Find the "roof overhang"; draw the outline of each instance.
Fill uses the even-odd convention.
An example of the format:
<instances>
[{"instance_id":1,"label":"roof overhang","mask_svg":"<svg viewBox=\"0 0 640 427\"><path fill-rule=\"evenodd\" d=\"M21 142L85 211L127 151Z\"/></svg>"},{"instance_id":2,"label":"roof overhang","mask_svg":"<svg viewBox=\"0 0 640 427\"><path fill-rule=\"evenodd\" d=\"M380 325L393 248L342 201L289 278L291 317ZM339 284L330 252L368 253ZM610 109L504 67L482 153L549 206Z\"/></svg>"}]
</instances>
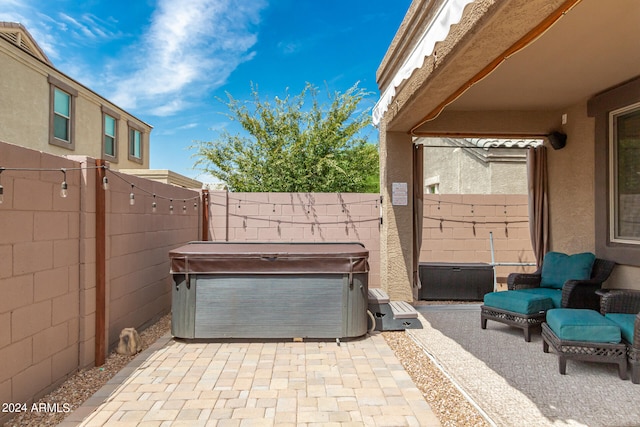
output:
<instances>
[{"instance_id":1,"label":"roof overhang","mask_svg":"<svg viewBox=\"0 0 640 427\"><path fill-rule=\"evenodd\" d=\"M458 24L451 26L446 38L435 45L435 49L414 72L395 89L395 94L381 120L381 125L387 130L430 136L501 136L524 137L545 135L560 127L563 109L586 100L603 91L638 76L640 72L640 49L638 43L640 32L640 3L636 0L618 0L611 2L596 0L476 0L466 5ZM382 92L388 88L395 73L413 48L407 40L427 25L430 7L445 0L414 0L378 72L378 82Z\"/></svg>"}]
</instances>

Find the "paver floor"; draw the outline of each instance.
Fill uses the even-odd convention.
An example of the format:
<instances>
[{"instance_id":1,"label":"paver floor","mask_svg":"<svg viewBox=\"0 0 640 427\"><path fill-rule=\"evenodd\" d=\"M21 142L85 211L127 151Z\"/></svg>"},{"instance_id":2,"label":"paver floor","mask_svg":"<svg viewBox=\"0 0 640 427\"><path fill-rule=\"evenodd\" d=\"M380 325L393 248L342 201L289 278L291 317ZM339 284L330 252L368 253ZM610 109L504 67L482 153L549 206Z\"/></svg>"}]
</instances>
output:
<instances>
[{"instance_id":1,"label":"paver floor","mask_svg":"<svg viewBox=\"0 0 640 427\"><path fill-rule=\"evenodd\" d=\"M163 342L140 355L129 369L122 372L84 405L69 416L61 425L104 426L339 426L440 426L437 418L380 334L372 334L360 339L344 341L339 345L334 342L195 342L175 341L167 337Z\"/></svg>"}]
</instances>

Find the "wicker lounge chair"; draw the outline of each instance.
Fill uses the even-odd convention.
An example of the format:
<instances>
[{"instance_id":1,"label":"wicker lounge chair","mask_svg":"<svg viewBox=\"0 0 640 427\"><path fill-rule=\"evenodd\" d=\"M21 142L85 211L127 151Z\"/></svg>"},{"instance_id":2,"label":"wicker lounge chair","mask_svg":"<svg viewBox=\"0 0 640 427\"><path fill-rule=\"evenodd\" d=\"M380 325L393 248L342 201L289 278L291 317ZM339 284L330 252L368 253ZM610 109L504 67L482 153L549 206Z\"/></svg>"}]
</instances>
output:
<instances>
[{"instance_id":1,"label":"wicker lounge chair","mask_svg":"<svg viewBox=\"0 0 640 427\"><path fill-rule=\"evenodd\" d=\"M621 328L623 340L627 346L627 355L631 370L631 379L634 384L640 383L640 291L636 290L617 289L615 290L603 290L598 293L601 295L601 313L612 320L619 324Z\"/></svg>"},{"instance_id":2,"label":"wicker lounge chair","mask_svg":"<svg viewBox=\"0 0 640 427\"><path fill-rule=\"evenodd\" d=\"M508 291L525 291L521 293L503 295L506 297L520 297L532 299L537 298L538 306L527 313L518 312L502 308L495 305L487 304L487 295L485 295L485 304L481 306L481 328L486 329L487 320L492 320L523 329L525 341L529 342L532 330L539 330L545 319L545 311L551 308L582 308L600 310L600 297L594 292L601 288L603 283L609 276L613 270L616 262L596 258L592 266L590 279L582 280L566 280L558 292L556 297L550 294L554 293L541 288L542 274L542 267L533 273L511 273L508 277ZM541 294L537 294L538 290L545 291ZM493 293L494 295L503 294L504 292ZM552 296L545 300L543 296Z\"/></svg>"}]
</instances>

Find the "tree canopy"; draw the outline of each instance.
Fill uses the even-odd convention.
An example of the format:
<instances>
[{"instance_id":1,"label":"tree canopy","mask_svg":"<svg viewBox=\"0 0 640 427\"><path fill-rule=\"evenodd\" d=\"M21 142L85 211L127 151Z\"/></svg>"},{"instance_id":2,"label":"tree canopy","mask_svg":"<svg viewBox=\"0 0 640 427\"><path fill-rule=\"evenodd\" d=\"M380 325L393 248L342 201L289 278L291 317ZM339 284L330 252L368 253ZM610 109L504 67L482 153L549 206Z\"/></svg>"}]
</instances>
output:
<instances>
[{"instance_id":1,"label":"tree canopy","mask_svg":"<svg viewBox=\"0 0 640 427\"><path fill-rule=\"evenodd\" d=\"M228 101L223 101L229 110L228 117L239 124L244 132L236 134L223 130L215 141L198 141L195 165L225 183L231 191L248 192L379 192L379 161L378 146L369 142L361 131L371 123L369 110L358 110L358 104L368 94L356 84L343 93L337 92L329 96L329 105L322 105L318 100L318 89L307 83L301 94L294 96L287 94L284 99L275 97L273 101L261 100L256 86L252 85L252 99L248 101L237 100L227 93Z\"/></svg>"}]
</instances>

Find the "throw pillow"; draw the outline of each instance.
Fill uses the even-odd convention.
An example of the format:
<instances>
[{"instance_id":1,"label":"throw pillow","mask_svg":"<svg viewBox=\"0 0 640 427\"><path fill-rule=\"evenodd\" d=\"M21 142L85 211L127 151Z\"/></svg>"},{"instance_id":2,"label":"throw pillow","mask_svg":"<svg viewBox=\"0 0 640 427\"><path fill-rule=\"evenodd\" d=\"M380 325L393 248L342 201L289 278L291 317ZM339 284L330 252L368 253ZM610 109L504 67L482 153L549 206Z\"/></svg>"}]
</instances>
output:
<instances>
[{"instance_id":1,"label":"throw pillow","mask_svg":"<svg viewBox=\"0 0 640 427\"><path fill-rule=\"evenodd\" d=\"M549 252L544 256L541 277L541 287L561 289L567 280L585 280L590 279L592 267L595 260L595 255L587 252L572 255L556 252Z\"/></svg>"}]
</instances>

